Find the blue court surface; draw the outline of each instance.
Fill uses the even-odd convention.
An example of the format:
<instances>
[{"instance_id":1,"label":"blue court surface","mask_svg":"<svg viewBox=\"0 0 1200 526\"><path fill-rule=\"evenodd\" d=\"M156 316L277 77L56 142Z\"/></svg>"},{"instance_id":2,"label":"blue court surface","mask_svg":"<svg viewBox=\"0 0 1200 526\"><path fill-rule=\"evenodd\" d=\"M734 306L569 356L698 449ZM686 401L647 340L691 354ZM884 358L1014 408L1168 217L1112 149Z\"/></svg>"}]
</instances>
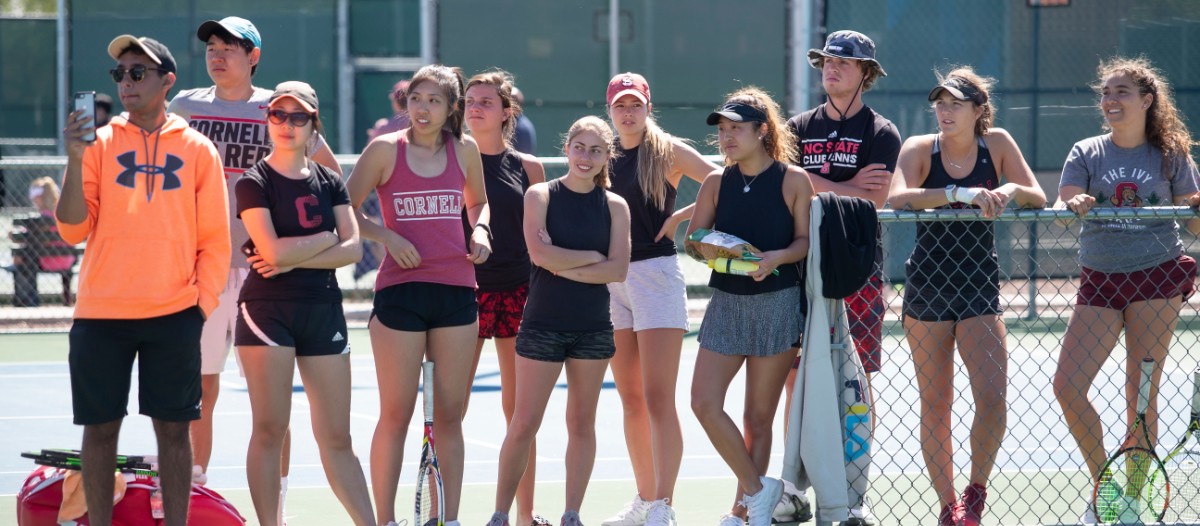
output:
<instances>
[{"instance_id":1,"label":"blue court surface","mask_svg":"<svg viewBox=\"0 0 1200 526\"><path fill-rule=\"evenodd\" d=\"M988 524L1073 524L1082 509L1087 476L1079 472L1080 461L1049 387L1057 352L1054 333L1011 330L1008 341L1011 350L1008 431L990 487ZM0 383L6 396L0 403L0 524L14 518L15 493L33 466L19 452L50 447L78 448L82 428L72 425L65 334L0 335ZM928 484L919 448L916 386L906 346L894 329L885 338L885 370L874 378L879 415L871 496L882 525L934 523L935 497ZM692 415L688 403L698 345L693 336L685 340L677 398L685 439L685 455L674 503L680 525L714 524L732 503L735 481ZM490 347L485 347L465 425L467 445L464 496L460 519L465 524L483 524L493 511L497 458L504 432L496 357ZM222 380L222 391L216 411L214 455L209 472L209 486L226 495L247 517L253 515L245 478L245 453L250 433L250 409L245 385L231 356ZM348 523L348 519L327 486L312 436L307 400L297 375L292 417L293 451L287 521L292 526ZM582 513L585 524L597 524L621 508L636 493L622 433L622 406L610 379L599 400L597 461ZM552 397L538 440L537 511L555 521L563 509L566 387L562 382ZM352 432L356 451L367 470L368 449L379 410L377 383L366 330L351 330L353 377ZM964 444L955 459L959 473L970 463L966 429L973 414L962 365L956 375L954 442ZM126 454L154 453L155 445L149 420L136 414L136 391L120 441L119 451ZM1174 443L1186 424L1186 393L1163 390L1164 441ZM406 442L413 455L407 458L397 510L408 511L421 425L415 418ZM1167 386L1190 386L1194 358L1184 357L1168 365ZM727 398L727 410L737 419L741 413L743 377L737 377ZM778 415L770 474L779 473L783 453L782 417ZM1118 382L1101 382L1092 397L1098 400L1121 399ZM1101 410L1107 427L1123 431L1118 410ZM1118 359L1111 359L1102 375L1118 375ZM1190 331L1179 334L1189 345L1196 342ZM1111 432L1105 442L1111 446L1116 440Z\"/></svg>"}]
</instances>

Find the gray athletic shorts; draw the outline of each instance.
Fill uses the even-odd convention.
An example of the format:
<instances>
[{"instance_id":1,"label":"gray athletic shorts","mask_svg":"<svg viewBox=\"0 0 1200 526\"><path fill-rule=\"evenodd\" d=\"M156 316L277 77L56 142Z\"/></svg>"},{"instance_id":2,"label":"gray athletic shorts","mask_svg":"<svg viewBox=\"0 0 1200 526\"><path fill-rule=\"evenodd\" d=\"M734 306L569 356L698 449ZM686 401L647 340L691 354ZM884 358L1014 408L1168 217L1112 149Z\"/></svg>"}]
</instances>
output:
<instances>
[{"instance_id":1,"label":"gray athletic shorts","mask_svg":"<svg viewBox=\"0 0 1200 526\"><path fill-rule=\"evenodd\" d=\"M737 295L715 290L706 310L699 332L700 347L723 355L763 357L775 355L793 348L800 341L805 320L802 308L803 295L800 287L796 286L772 292L750 295Z\"/></svg>"}]
</instances>

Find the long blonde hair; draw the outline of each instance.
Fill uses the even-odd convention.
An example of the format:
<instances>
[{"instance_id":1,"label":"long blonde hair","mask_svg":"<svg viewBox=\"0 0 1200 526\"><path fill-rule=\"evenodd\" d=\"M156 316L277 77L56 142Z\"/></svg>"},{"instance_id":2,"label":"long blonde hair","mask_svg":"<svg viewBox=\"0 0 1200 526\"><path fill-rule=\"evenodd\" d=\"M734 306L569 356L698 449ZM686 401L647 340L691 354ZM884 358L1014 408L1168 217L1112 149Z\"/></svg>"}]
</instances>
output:
<instances>
[{"instance_id":1,"label":"long blonde hair","mask_svg":"<svg viewBox=\"0 0 1200 526\"><path fill-rule=\"evenodd\" d=\"M644 134L638 148L637 170L639 186L644 196L650 199L657 208L663 208L666 204L668 179L667 175L674 162L673 137L658 126L652 116L647 115Z\"/></svg>"},{"instance_id":2,"label":"long blonde hair","mask_svg":"<svg viewBox=\"0 0 1200 526\"><path fill-rule=\"evenodd\" d=\"M609 188L609 162L614 153L613 147L614 139L613 131L606 122L598 117L589 115L581 118L574 122L565 135L563 147L565 151L569 147L571 141L580 133L587 131L595 132L608 149L609 159L604 162L599 173L594 177L593 181L600 188Z\"/></svg>"}]
</instances>

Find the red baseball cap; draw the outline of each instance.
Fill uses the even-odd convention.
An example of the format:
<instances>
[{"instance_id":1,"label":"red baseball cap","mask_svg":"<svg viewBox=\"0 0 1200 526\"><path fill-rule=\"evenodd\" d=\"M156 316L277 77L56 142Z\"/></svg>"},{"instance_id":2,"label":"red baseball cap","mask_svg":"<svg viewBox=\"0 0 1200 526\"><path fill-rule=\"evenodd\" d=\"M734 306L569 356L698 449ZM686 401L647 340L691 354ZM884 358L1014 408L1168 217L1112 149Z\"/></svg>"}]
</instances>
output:
<instances>
[{"instance_id":1,"label":"red baseball cap","mask_svg":"<svg viewBox=\"0 0 1200 526\"><path fill-rule=\"evenodd\" d=\"M632 94L644 103L649 103L650 99L650 89L648 83L644 77L638 74L630 72L615 75L608 84L606 99L609 106L617 99L626 94Z\"/></svg>"}]
</instances>

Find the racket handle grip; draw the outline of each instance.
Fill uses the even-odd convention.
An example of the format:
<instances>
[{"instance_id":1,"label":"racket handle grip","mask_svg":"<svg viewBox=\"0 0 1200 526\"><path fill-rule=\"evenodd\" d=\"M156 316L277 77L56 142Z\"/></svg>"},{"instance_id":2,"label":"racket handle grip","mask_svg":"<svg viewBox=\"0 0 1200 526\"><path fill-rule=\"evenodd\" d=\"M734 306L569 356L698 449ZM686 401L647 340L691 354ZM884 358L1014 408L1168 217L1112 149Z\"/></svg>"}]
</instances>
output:
<instances>
[{"instance_id":1,"label":"racket handle grip","mask_svg":"<svg viewBox=\"0 0 1200 526\"><path fill-rule=\"evenodd\" d=\"M434 362L427 361L422 363L423 406L424 416L428 421L433 413L433 392Z\"/></svg>"},{"instance_id":2,"label":"racket handle grip","mask_svg":"<svg viewBox=\"0 0 1200 526\"><path fill-rule=\"evenodd\" d=\"M1139 384L1137 411L1140 414L1145 414L1149 405L1151 381L1155 366L1155 360L1151 358L1145 358L1141 363L1141 376Z\"/></svg>"}]
</instances>

